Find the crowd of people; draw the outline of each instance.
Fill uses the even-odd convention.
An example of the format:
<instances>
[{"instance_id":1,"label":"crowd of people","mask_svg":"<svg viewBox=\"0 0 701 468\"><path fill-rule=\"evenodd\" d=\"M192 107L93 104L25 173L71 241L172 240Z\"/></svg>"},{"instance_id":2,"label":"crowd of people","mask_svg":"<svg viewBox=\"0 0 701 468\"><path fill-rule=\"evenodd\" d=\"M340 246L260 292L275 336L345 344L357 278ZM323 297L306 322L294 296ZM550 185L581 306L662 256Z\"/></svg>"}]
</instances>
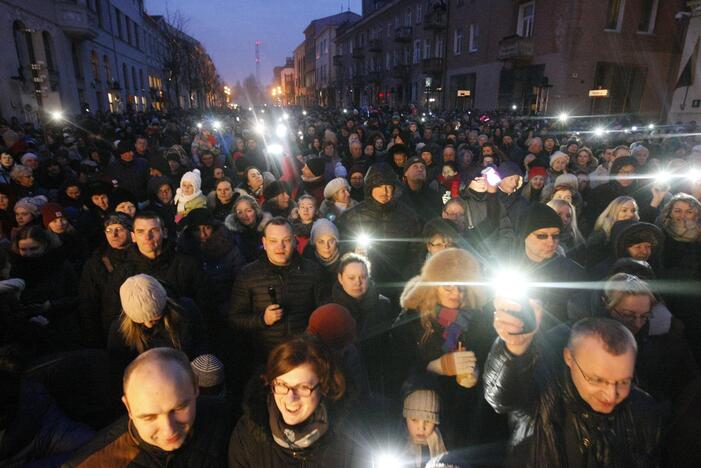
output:
<instances>
[{"instance_id":1,"label":"crowd of people","mask_svg":"<svg viewBox=\"0 0 701 468\"><path fill-rule=\"evenodd\" d=\"M612 467L701 466L701 452L694 440L701 423L701 282L701 143L694 124L661 126L627 120L538 118L502 113L324 109L266 107L196 113L188 112L85 115L37 124L0 120L0 466L86 467L384 467L407 466Z\"/></svg>"}]
</instances>

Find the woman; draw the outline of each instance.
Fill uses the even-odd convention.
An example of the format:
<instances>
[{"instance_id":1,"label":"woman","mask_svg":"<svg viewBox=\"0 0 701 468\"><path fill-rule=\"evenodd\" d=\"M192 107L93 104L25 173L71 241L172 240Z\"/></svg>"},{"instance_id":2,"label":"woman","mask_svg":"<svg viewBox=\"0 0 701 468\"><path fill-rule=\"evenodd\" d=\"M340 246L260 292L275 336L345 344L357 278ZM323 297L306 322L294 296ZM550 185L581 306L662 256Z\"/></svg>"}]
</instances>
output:
<instances>
[{"instance_id":1,"label":"woman","mask_svg":"<svg viewBox=\"0 0 701 468\"><path fill-rule=\"evenodd\" d=\"M244 407L244 413L230 437L228 463L229 468L275 467L336 467L340 468L354 466L353 460L356 455L351 438L346 433L345 412L342 406L346 386L344 377L329 354L320 344L308 337L298 337L276 347L270 353L262 379L255 378L249 385L250 392Z\"/></svg>"},{"instance_id":2,"label":"woman","mask_svg":"<svg viewBox=\"0 0 701 468\"><path fill-rule=\"evenodd\" d=\"M353 207L359 203L351 198L351 186L345 178L338 177L330 181L324 189L324 200L321 204L319 211L321 217L328 219L333 222L344 212L348 209Z\"/></svg>"},{"instance_id":3,"label":"woman","mask_svg":"<svg viewBox=\"0 0 701 468\"><path fill-rule=\"evenodd\" d=\"M18 231L27 226L40 224L40 210L47 200L44 196L38 196L36 197L26 197L17 201L14 206L15 221L16 225L11 232L11 239L14 239Z\"/></svg>"},{"instance_id":4,"label":"woman","mask_svg":"<svg viewBox=\"0 0 701 468\"><path fill-rule=\"evenodd\" d=\"M65 257L71 264L78 275L81 273L83 265L89 252L86 246L85 240L81 233L75 228L64 214L62 207L56 203L50 202L44 205L41 209L41 216L44 227L51 233L57 236L60 241L60 249L63 253Z\"/></svg>"},{"instance_id":5,"label":"woman","mask_svg":"<svg viewBox=\"0 0 701 468\"><path fill-rule=\"evenodd\" d=\"M569 163L569 156L566 154L559 151L555 151L550 157L550 167L548 168L547 183L555 183L555 179L559 176L568 172L567 168Z\"/></svg>"},{"instance_id":6,"label":"woman","mask_svg":"<svg viewBox=\"0 0 701 468\"><path fill-rule=\"evenodd\" d=\"M115 212L123 213L132 218L136 215L138 203L135 198L128 190L117 188L111 193L110 198L111 205L113 206Z\"/></svg>"},{"instance_id":7,"label":"woman","mask_svg":"<svg viewBox=\"0 0 701 468\"><path fill-rule=\"evenodd\" d=\"M487 299L484 287L472 285L484 281L479 263L471 254L463 250L451 248L442 251L431 257L424 265L420 274L409 281L402 292L400 302L403 309L392 328L397 365L406 372L400 375L432 373L438 380L442 397L455 416L445 422L446 436L469 443L483 441L496 434L495 413L486 411L483 401L479 373L488 353L494 338L490 315L483 310Z\"/></svg>"},{"instance_id":8,"label":"woman","mask_svg":"<svg viewBox=\"0 0 701 468\"><path fill-rule=\"evenodd\" d=\"M374 282L371 277L371 266L369 261L366 257L353 253L347 253L341 258L338 268L338 272L331 291L331 302L345 307L351 314L357 325L357 339L359 344L364 366L367 371L370 384L372 391L390 397L385 385L385 376L390 369L385 350L388 336L387 332L396 317L396 313L389 299L378 292Z\"/></svg>"},{"instance_id":9,"label":"woman","mask_svg":"<svg viewBox=\"0 0 701 468\"><path fill-rule=\"evenodd\" d=\"M546 168L538 165L532 165L528 170L528 182L522 192L522 196L530 203L538 203L540 200L543 189L544 189L547 172Z\"/></svg>"},{"instance_id":10,"label":"woman","mask_svg":"<svg viewBox=\"0 0 701 468\"><path fill-rule=\"evenodd\" d=\"M313 223L310 235L310 241L304 251L303 256L312 260L319 264L324 271L324 274L321 279L322 287L322 297L328 297L331 292L331 288L336 276L337 271L340 261L339 236L339 232L336 226L330 221L322 217Z\"/></svg>"},{"instance_id":11,"label":"woman","mask_svg":"<svg viewBox=\"0 0 701 468\"><path fill-rule=\"evenodd\" d=\"M619 221L632 219L637 221L641 220L638 214L638 205L634 198L627 196L619 196L613 200L599 216L596 221L593 231L587 239L586 244L586 265L587 271L591 273L594 267L606 258L611 255L611 230L615 222Z\"/></svg>"},{"instance_id":12,"label":"woman","mask_svg":"<svg viewBox=\"0 0 701 468\"><path fill-rule=\"evenodd\" d=\"M591 149L587 147L581 147L577 152L575 157L570 164L572 173L580 172L584 172L588 174L592 173L598 166L599 162L595 157Z\"/></svg>"},{"instance_id":13,"label":"woman","mask_svg":"<svg viewBox=\"0 0 701 468\"><path fill-rule=\"evenodd\" d=\"M233 183L228 177L225 177L218 181L217 181L212 192L207 195L207 202L208 206L212 211L214 218L223 222L228 215L231 214L235 200L240 196L240 192L234 190Z\"/></svg>"},{"instance_id":14,"label":"woman","mask_svg":"<svg viewBox=\"0 0 701 468\"><path fill-rule=\"evenodd\" d=\"M296 248L298 253L302 254L308 243L310 238L312 228L314 223L318 218L316 199L310 195L303 195L298 199L297 208L290 216L290 220L294 229L296 240Z\"/></svg>"},{"instance_id":15,"label":"woman","mask_svg":"<svg viewBox=\"0 0 701 468\"><path fill-rule=\"evenodd\" d=\"M663 263L664 277L674 279L688 279L693 278L698 279L701 275L701 203L695 198L687 194L679 193L670 200L661 211L656 223L662 230L664 234Z\"/></svg>"},{"instance_id":16,"label":"woman","mask_svg":"<svg viewBox=\"0 0 701 468\"><path fill-rule=\"evenodd\" d=\"M576 210L574 206L567 200L555 198L546 204L557 212L563 223L563 230L560 235L560 247L563 251L562 254L580 263L584 257L585 247L586 242L578 228Z\"/></svg>"},{"instance_id":17,"label":"woman","mask_svg":"<svg viewBox=\"0 0 701 468\"><path fill-rule=\"evenodd\" d=\"M126 365L138 355L150 349L158 347L169 347L181 350L191 359L208 352L203 321L197 309L191 301L178 303L169 296L161 283L149 275L140 274L127 278L121 286L119 291L122 310L122 314L113 321L108 334L107 348L119 368Z\"/></svg>"},{"instance_id":18,"label":"woman","mask_svg":"<svg viewBox=\"0 0 701 468\"><path fill-rule=\"evenodd\" d=\"M33 170L29 167L18 164L15 164L10 174L12 181L14 191L17 198L31 197L41 195L45 195L46 191L40 188L36 185Z\"/></svg>"},{"instance_id":19,"label":"woman","mask_svg":"<svg viewBox=\"0 0 701 468\"><path fill-rule=\"evenodd\" d=\"M246 193L255 198L258 203L261 204L265 201L263 194L263 185L264 181L263 176L259 169L254 166L249 166L245 171L245 180L241 183L240 188L244 190Z\"/></svg>"},{"instance_id":20,"label":"woman","mask_svg":"<svg viewBox=\"0 0 701 468\"><path fill-rule=\"evenodd\" d=\"M176 207L176 222L187 216L189 212L197 208L201 208L206 207L206 197L202 194L200 173L197 168L192 171L186 172L182 177L180 181L180 186L176 191L174 199L174 203Z\"/></svg>"},{"instance_id":21,"label":"woman","mask_svg":"<svg viewBox=\"0 0 701 468\"><path fill-rule=\"evenodd\" d=\"M250 262L258 258L262 249L262 237L264 228L267 223L273 217L268 213L263 212L255 198L249 195L241 195L234 203L232 214L228 215L225 220L226 227L234 232L237 237L237 243L247 262Z\"/></svg>"},{"instance_id":22,"label":"woman","mask_svg":"<svg viewBox=\"0 0 701 468\"><path fill-rule=\"evenodd\" d=\"M451 198L455 198L459 196L462 181L457 164L453 161L447 161L442 164L441 174L437 178L438 183L442 186L443 192L448 192Z\"/></svg>"}]
</instances>

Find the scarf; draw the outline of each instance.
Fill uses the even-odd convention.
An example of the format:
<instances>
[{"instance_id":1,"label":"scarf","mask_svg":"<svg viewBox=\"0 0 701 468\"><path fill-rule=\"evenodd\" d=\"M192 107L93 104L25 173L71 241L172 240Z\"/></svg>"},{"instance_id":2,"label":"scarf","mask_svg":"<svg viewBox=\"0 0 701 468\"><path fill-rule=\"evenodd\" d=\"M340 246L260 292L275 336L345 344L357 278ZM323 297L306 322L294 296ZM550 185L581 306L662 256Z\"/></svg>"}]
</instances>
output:
<instances>
[{"instance_id":1,"label":"scarf","mask_svg":"<svg viewBox=\"0 0 701 468\"><path fill-rule=\"evenodd\" d=\"M304 183L309 184L313 184L321 182L323 182L323 175L319 176L309 177L302 175L301 178Z\"/></svg>"},{"instance_id":2,"label":"scarf","mask_svg":"<svg viewBox=\"0 0 701 468\"><path fill-rule=\"evenodd\" d=\"M670 219L667 219L664 226L668 234L675 240L681 242L694 242L698 240L701 235L701 228L697 222L693 221L684 221L676 222Z\"/></svg>"},{"instance_id":3,"label":"scarf","mask_svg":"<svg viewBox=\"0 0 701 468\"><path fill-rule=\"evenodd\" d=\"M438 427L437 425L427 439L426 444L428 446L429 454L429 461L447 452L447 450ZM424 459L423 450L424 445L415 444L410 438L406 446L405 451L414 462L409 466L420 468L423 468L426 464L427 460ZM445 466L441 464L440 466Z\"/></svg>"},{"instance_id":4,"label":"scarf","mask_svg":"<svg viewBox=\"0 0 701 468\"><path fill-rule=\"evenodd\" d=\"M176 194L174 198L174 201L177 207L177 212L181 213L185 211L185 204L203 194L202 193L201 190L196 190L193 194L189 195L183 195L181 188L176 189Z\"/></svg>"},{"instance_id":5,"label":"scarf","mask_svg":"<svg viewBox=\"0 0 701 468\"><path fill-rule=\"evenodd\" d=\"M335 254L331 257L329 259L325 259L319 256L317 250L316 252L316 248L314 251L315 255L318 260L324 267L328 267L332 265L336 262L337 262L340 257L340 249L337 248Z\"/></svg>"},{"instance_id":6,"label":"scarf","mask_svg":"<svg viewBox=\"0 0 701 468\"><path fill-rule=\"evenodd\" d=\"M468 311L464 310L446 308L439 305L436 307L438 322L443 330L442 336L444 340L442 347L444 352L452 352L456 350L458 346L458 341L462 333L466 332L471 321L477 312L472 310Z\"/></svg>"},{"instance_id":7,"label":"scarf","mask_svg":"<svg viewBox=\"0 0 701 468\"><path fill-rule=\"evenodd\" d=\"M339 215L341 214L349 208L350 202L347 204L343 204L339 202L334 202L334 205L338 211Z\"/></svg>"},{"instance_id":8,"label":"scarf","mask_svg":"<svg viewBox=\"0 0 701 468\"><path fill-rule=\"evenodd\" d=\"M322 437L328 431L329 423L326 408L323 402L320 402L313 414L307 420L300 424L292 426L286 424L271 394L268 399L269 424L274 441L280 446L286 449L298 450L307 448Z\"/></svg>"}]
</instances>

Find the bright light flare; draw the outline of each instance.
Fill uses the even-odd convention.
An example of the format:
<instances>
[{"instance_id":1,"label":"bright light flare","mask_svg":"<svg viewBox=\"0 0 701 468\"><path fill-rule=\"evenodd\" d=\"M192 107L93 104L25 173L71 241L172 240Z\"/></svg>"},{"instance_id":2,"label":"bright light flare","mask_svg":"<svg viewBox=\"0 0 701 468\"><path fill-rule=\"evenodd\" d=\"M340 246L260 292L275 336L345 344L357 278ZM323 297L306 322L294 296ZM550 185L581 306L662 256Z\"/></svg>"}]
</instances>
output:
<instances>
[{"instance_id":1,"label":"bright light flare","mask_svg":"<svg viewBox=\"0 0 701 468\"><path fill-rule=\"evenodd\" d=\"M348 110L344 108L343 111L344 114L347 114L348 112Z\"/></svg>"},{"instance_id":2,"label":"bright light flare","mask_svg":"<svg viewBox=\"0 0 701 468\"><path fill-rule=\"evenodd\" d=\"M690 181L695 183L701 181L701 170L700 170L696 168L691 168L688 172L686 176Z\"/></svg>"},{"instance_id":3,"label":"bright light flare","mask_svg":"<svg viewBox=\"0 0 701 468\"><path fill-rule=\"evenodd\" d=\"M275 133L278 138L283 138L287 135L288 129L284 124L281 123L276 126Z\"/></svg>"},{"instance_id":4,"label":"bright light flare","mask_svg":"<svg viewBox=\"0 0 701 468\"><path fill-rule=\"evenodd\" d=\"M632 132L636 132L638 131L638 127L636 126L632 126L631 129Z\"/></svg>"},{"instance_id":5,"label":"bright light flare","mask_svg":"<svg viewBox=\"0 0 701 468\"><path fill-rule=\"evenodd\" d=\"M267 146L267 148L269 153L270 154L274 156L279 156L283 154L283 146L277 143L273 143Z\"/></svg>"},{"instance_id":6,"label":"bright light flare","mask_svg":"<svg viewBox=\"0 0 701 468\"><path fill-rule=\"evenodd\" d=\"M511 107L514 111L518 109L516 108L518 108L516 104L513 104Z\"/></svg>"},{"instance_id":7,"label":"bright light flare","mask_svg":"<svg viewBox=\"0 0 701 468\"><path fill-rule=\"evenodd\" d=\"M203 124L200 122L199 121L196 125L198 129L202 129L203 128Z\"/></svg>"},{"instance_id":8,"label":"bright light flare","mask_svg":"<svg viewBox=\"0 0 701 468\"><path fill-rule=\"evenodd\" d=\"M289 115L285 112L284 114L283 112L282 119L286 121L287 120L289 119Z\"/></svg>"},{"instance_id":9,"label":"bright light flare","mask_svg":"<svg viewBox=\"0 0 701 468\"><path fill-rule=\"evenodd\" d=\"M266 128L264 121L260 120L256 122L254 127L254 131L260 135L264 135Z\"/></svg>"},{"instance_id":10,"label":"bright light flare","mask_svg":"<svg viewBox=\"0 0 701 468\"><path fill-rule=\"evenodd\" d=\"M303 116L306 116L307 115L307 111L305 110L303 110L302 113Z\"/></svg>"},{"instance_id":11,"label":"bright light flare","mask_svg":"<svg viewBox=\"0 0 701 468\"><path fill-rule=\"evenodd\" d=\"M514 300L523 300L527 298L529 289L526 276L517 270L507 268L497 273L492 277L491 284L496 296Z\"/></svg>"},{"instance_id":12,"label":"bright light flare","mask_svg":"<svg viewBox=\"0 0 701 468\"><path fill-rule=\"evenodd\" d=\"M598 137L602 137L605 135L606 131L603 127L597 127L593 129L594 136Z\"/></svg>"},{"instance_id":13,"label":"bright light flare","mask_svg":"<svg viewBox=\"0 0 701 468\"><path fill-rule=\"evenodd\" d=\"M673 177L672 174L666 171L661 171L655 175L655 180L657 185L664 186L668 185L671 181Z\"/></svg>"},{"instance_id":14,"label":"bright light flare","mask_svg":"<svg viewBox=\"0 0 701 468\"><path fill-rule=\"evenodd\" d=\"M356 239L356 242L358 246L364 249L368 248L372 245L373 241L373 240L369 235L365 233L361 233Z\"/></svg>"},{"instance_id":15,"label":"bright light flare","mask_svg":"<svg viewBox=\"0 0 701 468\"><path fill-rule=\"evenodd\" d=\"M655 124L651 123L649 125L648 123L648 128L649 130L653 130L655 128Z\"/></svg>"},{"instance_id":16,"label":"bright light flare","mask_svg":"<svg viewBox=\"0 0 701 468\"><path fill-rule=\"evenodd\" d=\"M569 114L568 114L564 112L558 115L558 119L560 123L566 123L569 119Z\"/></svg>"},{"instance_id":17,"label":"bright light flare","mask_svg":"<svg viewBox=\"0 0 701 468\"><path fill-rule=\"evenodd\" d=\"M51 111L50 114L51 119L56 120L54 121L59 121L64 119L64 115L62 111L55 110L57 111Z\"/></svg>"},{"instance_id":18,"label":"bright light flare","mask_svg":"<svg viewBox=\"0 0 701 468\"><path fill-rule=\"evenodd\" d=\"M220 130L222 126L221 122L218 120L214 120L212 123L212 128L215 130Z\"/></svg>"},{"instance_id":19,"label":"bright light flare","mask_svg":"<svg viewBox=\"0 0 701 468\"><path fill-rule=\"evenodd\" d=\"M381 452L373 457L373 468L399 468L405 466L400 456L394 453L390 452Z\"/></svg>"}]
</instances>

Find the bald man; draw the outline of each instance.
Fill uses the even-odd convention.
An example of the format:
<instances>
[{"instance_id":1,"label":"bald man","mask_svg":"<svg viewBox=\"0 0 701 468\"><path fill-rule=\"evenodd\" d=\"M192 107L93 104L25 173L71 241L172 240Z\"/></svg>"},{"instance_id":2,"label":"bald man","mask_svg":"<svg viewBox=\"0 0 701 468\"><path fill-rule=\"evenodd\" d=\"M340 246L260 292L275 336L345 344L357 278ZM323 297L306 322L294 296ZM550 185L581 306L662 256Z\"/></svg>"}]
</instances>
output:
<instances>
[{"instance_id":1,"label":"bald man","mask_svg":"<svg viewBox=\"0 0 701 468\"><path fill-rule=\"evenodd\" d=\"M156 467L212 467L225 466L227 443L231 430L231 422L227 420L223 402L215 399L200 399L196 377L185 354L180 351L169 348L154 348L139 355L126 369L123 378L123 393L122 400L129 414L102 431L64 466L85 468L106 466L131 468Z\"/></svg>"}]
</instances>

